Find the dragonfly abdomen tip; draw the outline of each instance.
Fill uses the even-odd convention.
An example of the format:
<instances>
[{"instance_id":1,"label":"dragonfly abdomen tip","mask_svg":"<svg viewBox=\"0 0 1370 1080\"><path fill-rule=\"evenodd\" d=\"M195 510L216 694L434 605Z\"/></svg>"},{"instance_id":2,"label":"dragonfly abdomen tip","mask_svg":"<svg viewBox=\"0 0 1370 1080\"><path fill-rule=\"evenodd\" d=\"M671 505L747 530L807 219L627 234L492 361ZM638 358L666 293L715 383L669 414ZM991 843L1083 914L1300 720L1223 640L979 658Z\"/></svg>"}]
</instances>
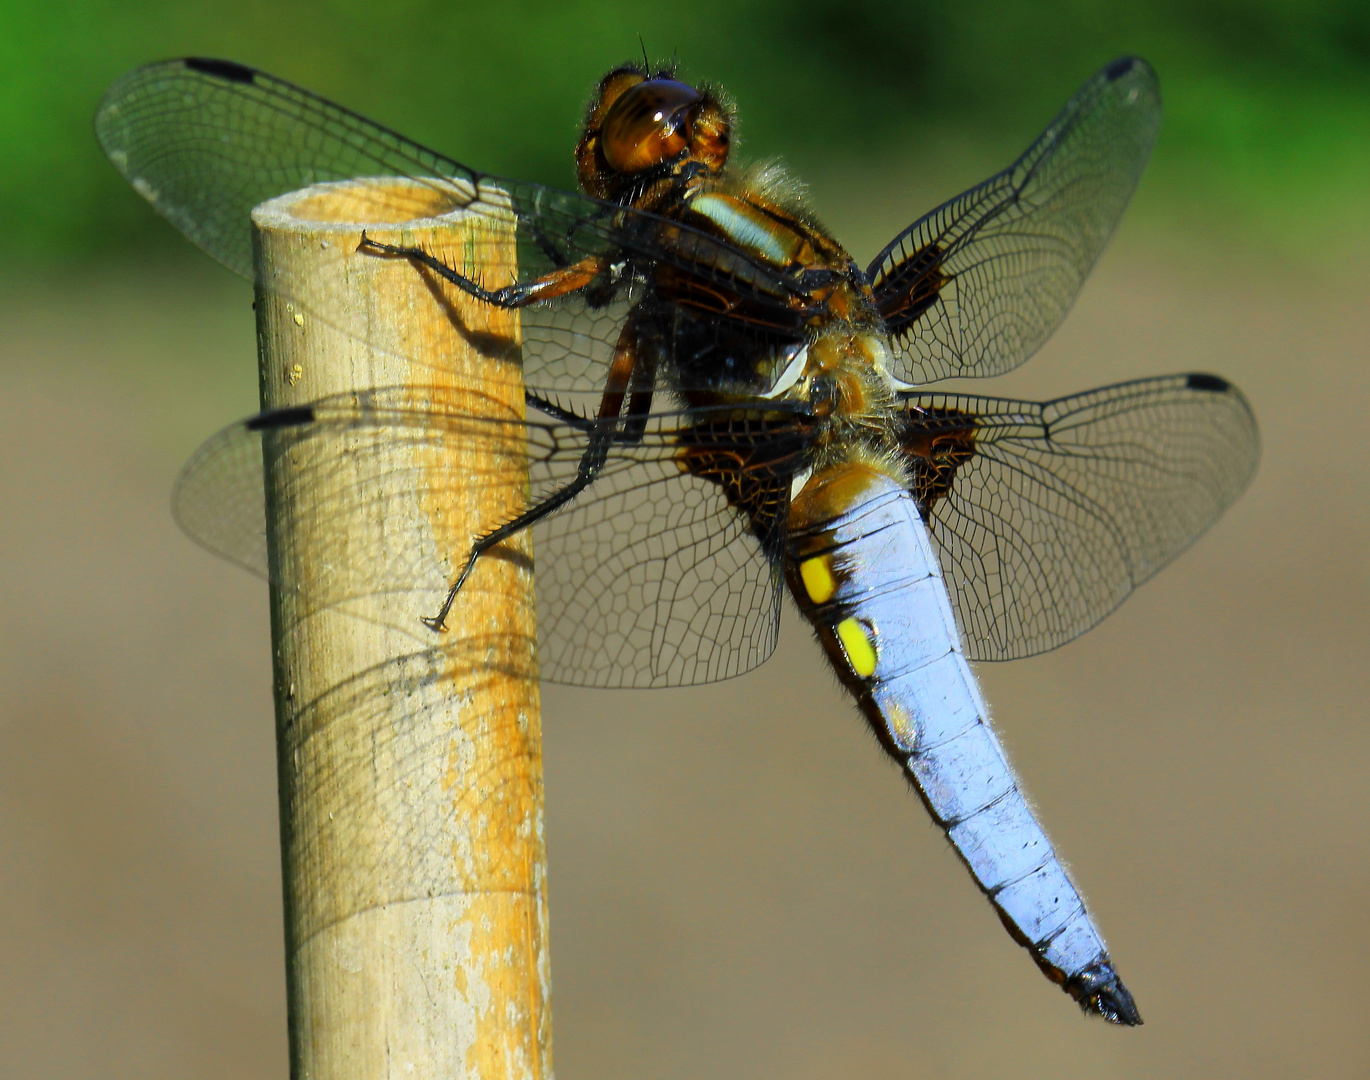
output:
<instances>
[{"instance_id":1,"label":"dragonfly abdomen tip","mask_svg":"<svg viewBox=\"0 0 1370 1080\"><path fill-rule=\"evenodd\" d=\"M1067 980L1066 988L1079 1003L1083 1011L1096 1013L1111 1023L1123 1026L1141 1026L1143 1022L1132 995L1124 985L1109 960L1104 959Z\"/></svg>"}]
</instances>

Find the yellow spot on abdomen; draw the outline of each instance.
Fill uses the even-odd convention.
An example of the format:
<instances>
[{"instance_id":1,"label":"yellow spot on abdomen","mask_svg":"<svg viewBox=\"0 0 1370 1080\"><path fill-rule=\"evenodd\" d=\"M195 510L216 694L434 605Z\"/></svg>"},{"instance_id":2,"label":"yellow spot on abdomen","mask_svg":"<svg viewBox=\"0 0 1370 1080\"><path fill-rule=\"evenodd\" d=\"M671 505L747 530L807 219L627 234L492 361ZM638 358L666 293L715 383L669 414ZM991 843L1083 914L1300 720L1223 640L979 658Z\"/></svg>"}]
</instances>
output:
<instances>
[{"instance_id":1,"label":"yellow spot on abdomen","mask_svg":"<svg viewBox=\"0 0 1370 1080\"><path fill-rule=\"evenodd\" d=\"M800 575L810 600L815 604L825 604L835 593L836 584L832 573L829 556L821 555L806 560L800 564Z\"/></svg>"},{"instance_id":2,"label":"yellow spot on abdomen","mask_svg":"<svg viewBox=\"0 0 1370 1080\"><path fill-rule=\"evenodd\" d=\"M845 651L852 670L861 678L870 678L875 672L877 656L873 642L865 626L856 619L849 616L837 625L836 631Z\"/></svg>"}]
</instances>

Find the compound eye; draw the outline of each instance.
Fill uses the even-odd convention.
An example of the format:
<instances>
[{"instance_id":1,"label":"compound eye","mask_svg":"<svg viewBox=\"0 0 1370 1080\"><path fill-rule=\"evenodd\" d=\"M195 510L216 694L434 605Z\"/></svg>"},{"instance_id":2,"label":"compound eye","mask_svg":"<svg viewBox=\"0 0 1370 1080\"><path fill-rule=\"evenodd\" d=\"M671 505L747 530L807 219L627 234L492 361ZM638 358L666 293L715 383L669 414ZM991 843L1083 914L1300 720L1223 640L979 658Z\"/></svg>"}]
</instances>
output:
<instances>
[{"instance_id":1,"label":"compound eye","mask_svg":"<svg viewBox=\"0 0 1370 1080\"><path fill-rule=\"evenodd\" d=\"M627 174L636 173L668 161L681 153L690 140L690 127L702 98L700 92L686 84L670 79L652 79L640 83L623 92L608 111L601 128L601 146L605 161L617 172Z\"/></svg>"}]
</instances>

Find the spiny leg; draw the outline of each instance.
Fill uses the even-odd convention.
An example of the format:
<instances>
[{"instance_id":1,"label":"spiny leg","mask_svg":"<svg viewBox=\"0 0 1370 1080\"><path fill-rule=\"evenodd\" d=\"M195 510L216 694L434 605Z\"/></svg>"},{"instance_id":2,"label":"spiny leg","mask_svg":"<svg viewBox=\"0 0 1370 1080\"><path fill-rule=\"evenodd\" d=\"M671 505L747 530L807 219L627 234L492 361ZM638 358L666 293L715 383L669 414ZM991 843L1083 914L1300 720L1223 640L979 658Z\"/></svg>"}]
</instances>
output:
<instances>
[{"instance_id":1,"label":"spiny leg","mask_svg":"<svg viewBox=\"0 0 1370 1080\"><path fill-rule=\"evenodd\" d=\"M445 621L459 592L480 556L490 548L513 536L565 505L594 481L605 461L611 440L600 430L592 434L590 442L578 466L575 478L510 521L475 541L461 572L449 591L441 607L434 617L422 617L421 621L434 631L446 630Z\"/></svg>"},{"instance_id":2,"label":"spiny leg","mask_svg":"<svg viewBox=\"0 0 1370 1080\"><path fill-rule=\"evenodd\" d=\"M596 423L594 418L587 416L530 390L525 390L525 401L527 405L579 430L588 433L594 429Z\"/></svg>"},{"instance_id":3,"label":"spiny leg","mask_svg":"<svg viewBox=\"0 0 1370 1080\"><path fill-rule=\"evenodd\" d=\"M609 264L606 256L589 256L572 265L554 270L540 278L525 282L519 282L493 290L487 290L482 285L448 266L430 253L415 247L406 247L373 241L363 232L358 250L386 256L407 258L428 268L445 280L480 300L500 308L517 308L540 301L550 300L579 290L590 284Z\"/></svg>"},{"instance_id":4,"label":"spiny leg","mask_svg":"<svg viewBox=\"0 0 1370 1080\"><path fill-rule=\"evenodd\" d=\"M632 408L642 403L650 408L650 388L644 386L633 375L638 366L637 335L634 322L631 317L621 331L597 416L591 423L588 444L578 463L576 477L507 523L476 539L464 566L436 615L422 618L423 623L435 632L445 630L445 621L462 586L483 553L564 506L593 483L606 462L609 448L616 441L615 432L629 386L633 388Z\"/></svg>"},{"instance_id":5,"label":"spiny leg","mask_svg":"<svg viewBox=\"0 0 1370 1080\"><path fill-rule=\"evenodd\" d=\"M654 387L632 391L624 424L612 431L612 443L620 445L637 445L642 441L654 396ZM586 434L593 432L599 422L593 417L587 416L533 391L525 391L525 401L527 405Z\"/></svg>"}]
</instances>

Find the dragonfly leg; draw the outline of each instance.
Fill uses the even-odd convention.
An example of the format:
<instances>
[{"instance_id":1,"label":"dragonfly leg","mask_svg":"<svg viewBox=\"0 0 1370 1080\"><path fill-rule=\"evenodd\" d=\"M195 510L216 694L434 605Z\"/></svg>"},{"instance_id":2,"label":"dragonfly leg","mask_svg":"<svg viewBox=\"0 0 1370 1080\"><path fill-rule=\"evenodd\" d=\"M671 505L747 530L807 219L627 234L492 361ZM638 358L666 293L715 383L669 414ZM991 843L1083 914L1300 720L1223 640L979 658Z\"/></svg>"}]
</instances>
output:
<instances>
[{"instance_id":1,"label":"dragonfly leg","mask_svg":"<svg viewBox=\"0 0 1370 1080\"><path fill-rule=\"evenodd\" d=\"M654 394L654 387L649 384L633 390L624 424L612 433L612 442L622 445L636 445L641 442L644 433ZM594 431L598 423L597 418L586 416L532 391L524 391L527 405L540 411L587 434Z\"/></svg>"},{"instance_id":2,"label":"dragonfly leg","mask_svg":"<svg viewBox=\"0 0 1370 1080\"><path fill-rule=\"evenodd\" d=\"M453 269L432 254L420 248L399 246L372 240L363 233L358 249L380 255L407 258L431 270L447 281L480 300L500 308L517 308L540 301L553 299L586 287L608 266L607 257L589 256L574 264L556 269L540 278L525 282L519 282L493 290L486 289L478 282Z\"/></svg>"},{"instance_id":3,"label":"dragonfly leg","mask_svg":"<svg viewBox=\"0 0 1370 1080\"><path fill-rule=\"evenodd\" d=\"M605 461L610 440L603 429L598 429L592 434L590 442L579 463L576 477L510 521L475 540L464 566L436 615L431 617L422 617L421 621L434 632L445 630L445 622L458 594L481 555L488 550L552 513L572 500L595 480Z\"/></svg>"},{"instance_id":4,"label":"dragonfly leg","mask_svg":"<svg viewBox=\"0 0 1370 1080\"><path fill-rule=\"evenodd\" d=\"M567 408L552 400L534 392L525 390L525 401L527 405L577 429L588 433L595 428L596 422L594 418L583 415L573 409Z\"/></svg>"},{"instance_id":5,"label":"dragonfly leg","mask_svg":"<svg viewBox=\"0 0 1370 1080\"><path fill-rule=\"evenodd\" d=\"M594 482L605 464L610 446L619 440L620 413L627 393L632 390L628 423L639 441L646 420L637 421L631 410L638 407L650 408L651 390L642 380L650 377L650 368L640 363L635 322L630 318L621 332L597 416L592 421L572 414L576 426L589 432L589 440L578 464L574 478L505 524L476 539L461 571L436 615L422 618L423 623L435 632L445 630L445 621L459 592L481 555L492 547L515 535L567 504ZM547 402L548 410L554 414L569 412ZM645 377L637 372L640 367L649 372Z\"/></svg>"}]
</instances>

